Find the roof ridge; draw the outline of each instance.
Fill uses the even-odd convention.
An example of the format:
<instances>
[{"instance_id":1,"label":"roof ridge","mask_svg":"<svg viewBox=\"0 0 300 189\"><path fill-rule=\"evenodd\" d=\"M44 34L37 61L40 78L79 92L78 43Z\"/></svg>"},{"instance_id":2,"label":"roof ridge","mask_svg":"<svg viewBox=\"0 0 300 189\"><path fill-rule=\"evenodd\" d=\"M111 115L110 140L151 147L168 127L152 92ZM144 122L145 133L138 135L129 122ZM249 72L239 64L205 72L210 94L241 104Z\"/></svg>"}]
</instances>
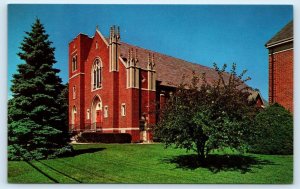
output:
<instances>
[{"instance_id":1,"label":"roof ridge","mask_svg":"<svg viewBox=\"0 0 300 189\"><path fill-rule=\"evenodd\" d=\"M192 62L179 58L169 55L162 53L152 50L148 49L135 45L133 45L129 43L122 41L121 40L121 44L123 43L127 45L135 47L148 51L162 55L168 57L182 61L188 64L193 64L191 65L199 66L204 68L213 69L213 68L199 64L199 63Z\"/></svg>"}]
</instances>

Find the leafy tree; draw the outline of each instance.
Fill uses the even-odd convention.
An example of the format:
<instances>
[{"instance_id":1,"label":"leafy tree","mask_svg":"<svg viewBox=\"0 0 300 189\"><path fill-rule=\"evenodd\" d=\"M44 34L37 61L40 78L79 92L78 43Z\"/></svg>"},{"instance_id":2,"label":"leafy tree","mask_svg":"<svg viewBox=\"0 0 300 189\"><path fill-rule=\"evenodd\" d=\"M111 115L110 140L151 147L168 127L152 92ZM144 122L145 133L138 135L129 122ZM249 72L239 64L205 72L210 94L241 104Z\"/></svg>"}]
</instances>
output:
<instances>
[{"instance_id":1,"label":"leafy tree","mask_svg":"<svg viewBox=\"0 0 300 189\"><path fill-rule=\"evenodd\" d=\"M13 93L13 98L9 101L8 106L8 155L9 159L37 159L54 157L71 151L71 147L67 144L68 138L65 131L65 119L64 115L65 107L61 92L64 88L58 75L59 70L52 67L56 63L54 55L54 48L52 47L44 28L39 19L36 19L31 31L27 32L20 47L21 51L17 55L26 63L18 65L18 73L13 75L12 85L11 89Z\"/></svg>"},{"instance_id":2,"label":"leafy tree","mask_svg":"<svg viewBox=\"0 0 300 189\"><path fill-rule=\"evenodd\" d=\"M227 67L226 64L220 69L215 63L214 68L218 74L218 78L211 84L207 82L205 74L200 78L193 74L193 78L188 84L183 83L177 87L177 91L170 97L160 114L159 122L154 128L155 135L168 147L173 144L178 148L183 148L189 150L193 150L197 152L199 158L204 159L210 150L228 147L240 150L244 149L249 128L248 125L252 123L252 119L256 111L252 103L248 101L250 88L244 83L251 78L243 79L246 70L237 76L236 65L233 63L230 73L225 72Z\"/></svg>"},{"instance_id":3,"label":"leafy tree","mask_svg":"<svg viewBox=\"0 0 300 189\"><path fill-rule=\"evenodd\" d=\"M293 154L293 117L290 112L280 105L276 103L270 106L269 106L257 114L255 118L255 124L253 124L252 131L253 134L250 147L250 152L266 154Z\"/></svg>"}]
</instances>

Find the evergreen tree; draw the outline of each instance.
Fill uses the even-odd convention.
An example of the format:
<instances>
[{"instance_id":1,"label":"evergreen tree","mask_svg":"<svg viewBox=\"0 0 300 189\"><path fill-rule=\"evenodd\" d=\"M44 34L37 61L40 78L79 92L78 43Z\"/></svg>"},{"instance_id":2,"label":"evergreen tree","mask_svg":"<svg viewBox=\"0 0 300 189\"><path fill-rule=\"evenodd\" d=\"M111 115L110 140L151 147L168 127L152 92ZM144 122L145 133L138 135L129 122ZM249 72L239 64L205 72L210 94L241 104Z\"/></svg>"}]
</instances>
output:
<instances>
[{"instance_id":1,"label":"evergreen tree","mask_svg":"<svg viewBox=\"0 0 300 189\"><path fill-rule=\"evenodd\" d=\"M61 93L64 88L60 77L58 76L59 70L52 67L56 62L54 55L55 48L51 47L52 42L47 38L49 37L39 19L36 19L31 31L27 32L20 47L21 51L17 55L26 63L18 65L18 73L13 75L11 91L13 92L13 98L9 101L8 108L8 159L34 159L51 158L71 151L71 147L67 144L68 138L65 127L67 127L62 111L64 111L63 102L61 97Z\"/></svg>"},{"instance_id":2,"label":"evergreen tree","mask_svg":"<svg viewBox=\"0 0 300 189\"><path fill-rule=\"evenodd\" d=\"M59 96L58 97L58 102L60 105L60 113L62 121L63 122L61 130L62 130L67 136L69 132L68 123L69 125L68 118L68 99L69 92L68 88L68 84L67 82L64 86L63 84L63 88ZM70 137L67 137L68 141L69 141Z\"/></svg>"}]
</instances>

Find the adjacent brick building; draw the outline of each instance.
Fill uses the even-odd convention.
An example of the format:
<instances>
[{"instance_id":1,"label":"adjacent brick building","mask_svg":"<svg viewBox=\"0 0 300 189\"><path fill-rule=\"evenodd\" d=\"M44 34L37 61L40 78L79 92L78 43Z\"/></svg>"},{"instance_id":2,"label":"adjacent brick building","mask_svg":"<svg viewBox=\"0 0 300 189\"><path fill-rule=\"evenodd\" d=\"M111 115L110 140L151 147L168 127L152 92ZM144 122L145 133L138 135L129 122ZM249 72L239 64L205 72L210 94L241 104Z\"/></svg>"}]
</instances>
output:
<instances>
[{"instance_id":1,"label":"adjacent brick building","mask_svg":"<svg viewBox=\"0 0 300 189\"><path fill-rule=\"evenodd\" d=\"M194 71L198 76L205 72L209 84L218 77L217 73L211 68L189 62L125 43L120 41L120 33L119 28L111 27L109 38L105 38L97 28L94 37L89 37L81 33L69 43L69 129L73 132L89 131L113 133L127 133L131 134L133 142L148 141L152 141L152 134L149 126L156 123L157 119L157 110L163 106L165 101L172 93L181 82L183 73L189 81L192 77Z\"/></svg>"},{"instance_id":2,"label":"adjacent brick building","mask_svg":"<svg viewBox=\"0 0 300 189\"><path fill-rule=\"evenodd\" d=\"M269 103L271 104L276 102L280 104L293 113L293 21L290 21L287 25L282 28L274 37L267 42L265 46L269 51Z\"/></svg>"}]
</instances>

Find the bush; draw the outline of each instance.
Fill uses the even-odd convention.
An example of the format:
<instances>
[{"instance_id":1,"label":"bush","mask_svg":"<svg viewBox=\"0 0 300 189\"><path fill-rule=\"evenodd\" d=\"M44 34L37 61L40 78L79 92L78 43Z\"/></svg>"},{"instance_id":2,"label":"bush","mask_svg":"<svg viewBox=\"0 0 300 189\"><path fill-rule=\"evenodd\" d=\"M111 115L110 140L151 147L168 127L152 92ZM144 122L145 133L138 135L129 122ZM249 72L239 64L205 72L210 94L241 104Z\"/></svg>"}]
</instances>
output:
<instances>
[{"instance_id":1,"label":"bush","mask_svg":"<svg viewBox=\"0 0 300 189\"><path fill-rule=\"evenodd\" d=\"M89 143L131 143L131 139L132 139L131 135L127 133L102 133L88 132L84 132L86 133L82 133L78 136L76 141L78 142Z\"/></svg>"},{"instance_id":2,"label":"bush","mask_svg":"<svg viewBox=\"0 0 300 189\"><path fill-rule=\"evenodd\" d=\"M285 109L280 105L276 103L276 104L270 106L263 110L255 116L255 121L252 130L253 135L250 144L250 152L256 153L267 154L293 154L293 117L290 112Z\"/></svg>"}]
</instances>

